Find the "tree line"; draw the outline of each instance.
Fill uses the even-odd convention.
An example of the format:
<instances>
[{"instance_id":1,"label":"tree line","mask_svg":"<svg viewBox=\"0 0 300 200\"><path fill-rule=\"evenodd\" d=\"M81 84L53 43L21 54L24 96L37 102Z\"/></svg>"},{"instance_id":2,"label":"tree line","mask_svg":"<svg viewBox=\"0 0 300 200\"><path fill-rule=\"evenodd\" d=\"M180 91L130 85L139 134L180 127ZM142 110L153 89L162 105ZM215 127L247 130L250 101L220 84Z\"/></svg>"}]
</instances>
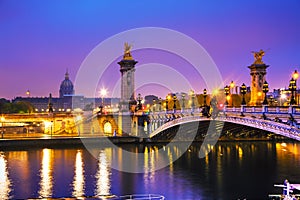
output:
<instances>
[{"instance_id":1,"label":"tree line","mask_svg":"<svg viewBox=\"0 0 300 200\"><path fill-rule=\"evenodd\" d=\"M2 98L0 100L0 113L2 114L25 113L32 113L34 110L34 108L32 104L28 102L10 102L9 100Z\"/></svg>"}]
</instances>

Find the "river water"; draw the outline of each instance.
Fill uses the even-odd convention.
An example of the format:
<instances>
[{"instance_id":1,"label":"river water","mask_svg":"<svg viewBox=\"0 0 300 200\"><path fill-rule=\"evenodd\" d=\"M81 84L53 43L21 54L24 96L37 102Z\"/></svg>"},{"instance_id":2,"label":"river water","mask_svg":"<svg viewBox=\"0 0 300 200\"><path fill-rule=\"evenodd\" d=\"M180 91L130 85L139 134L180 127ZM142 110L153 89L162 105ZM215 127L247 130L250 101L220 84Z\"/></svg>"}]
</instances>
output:
<instances>
[{"instance_id":1,"label":"river water","mask_svg":"<svg viewBox=\"0 0 300 200\"><path fill-rule=\"evenodd\" d=\"M287 178L291 182L300 183L300 143L251 142L218 142L204 158L199 158L200 143L193 144L178 160L170 156L169 165L159 170L153 170L155 165L154 160L150 157L144 160L144 173L135 173L123 172L110 167L113 158L117 157L122 164L122 153L118 149L110 147L92 148L88 150L83 147L44 149L11 150L0 152L0 199L16 199L50 197L71 197L96 196L112 194L117 195L149 193L164 195L168 199L266 199L269 193L281 193L281 189L272 187L275 182L280 184ZM126 149L135 152L152 152L155 158L155 149L162 148L167 152L179 153L176 146L171 147L126 145Z\"/></svg>"}]
</instances>

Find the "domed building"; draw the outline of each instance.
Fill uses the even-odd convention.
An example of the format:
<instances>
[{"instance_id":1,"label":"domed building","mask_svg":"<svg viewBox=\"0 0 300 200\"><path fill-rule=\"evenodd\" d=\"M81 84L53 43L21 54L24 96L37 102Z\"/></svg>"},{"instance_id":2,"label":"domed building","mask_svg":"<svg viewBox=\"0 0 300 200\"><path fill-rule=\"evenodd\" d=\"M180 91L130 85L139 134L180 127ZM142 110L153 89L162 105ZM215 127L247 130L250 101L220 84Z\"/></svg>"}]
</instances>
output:
<instances>
[{"instance_id":1,"label":"domed building","mask_svg":"<svg viewBox=\"0 0 300 200\"><path fill-rule=\"evenodd\" d=\"M75 91L74 93L74 87L72 82L69 78L69 75L68 70L65 74L65 78L62 82L60 86L59 95L60 98L62 98L67 95L74 95Z\"/></svg>"},{"instance_id":2,"label":"domed building","mask_svg":"<svg viewBox=\"0 0 300 200\"><path fill-rule=\"evenodd\" d=\"M118 104L120 100L119 98L105 98L103 99L99 97L96 98L92 97L90 98L80 94L75 95L74 86L72 82L69 78L68 69L65 74L65 79L61 82L59 90L59 97L52 97L51 93L48 97L35 97L29 96L30 90L26 92L27 97L15 97L11 102L27 102L31 104L34 108L34 112L49 112L49 104L51 105L53 112L69 112L73 110L78 108L84 110L84 109L91 110L102 105L103 100L105 105L109 105L113 102L116 104Z\"/></svg>"}]
</instances>

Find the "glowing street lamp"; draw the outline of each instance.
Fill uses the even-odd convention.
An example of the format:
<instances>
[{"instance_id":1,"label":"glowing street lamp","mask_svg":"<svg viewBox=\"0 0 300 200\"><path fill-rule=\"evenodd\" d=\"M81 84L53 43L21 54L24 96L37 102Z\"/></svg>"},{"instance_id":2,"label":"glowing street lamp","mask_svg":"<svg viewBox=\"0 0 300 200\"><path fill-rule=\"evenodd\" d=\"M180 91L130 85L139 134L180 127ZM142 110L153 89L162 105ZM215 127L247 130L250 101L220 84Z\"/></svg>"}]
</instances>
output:
<instances>
[{"instance_id":1,"label":"glowing street lamp","mask_svg":"<svg viewBox=\"0 0 300 200\"><path fill-rule=\"evenodd\" d=\"M141 110L142 108L142 98L140 93L139 92L137 99L138 104L137 105L137 110Z\"/></svg>"},{"instance_id":2,"label":"glowing street lamp","mask_svg":"<svg viewBox=\"0 0 300 200\"><path fill-rule=\"evenodd\" d=\"M166 106L166 111L170 110L169 109L168 104L171 98L170 94L169 96L168 94L166 97L166 104L165 108Z\"/></svg>"},{"instance_id":3,"label":"glowing street lamp","mask_svg":"<svg viewBox=\"0 0 300 200\"><path fill-rule=\"evenodd\" d=\"M224 88L224 92L226 96L226 100L225 105L228 105L228 96L230 92L229 90L230 90L229 86L227 84Z\"/></svg>"},{"instance_id":4,"label":"glowing street lamp","mask_svg":"<svg viewBox=\"0 0 300 200\"><path fill-rule=\"evenodd\" d=\"M2 132L1 136L2 134L2 140L4 136L4 125L5 117L3 116L1 116L0 121L1 119Z\"/></svg>"},{"instance_id":5,"label":"glowing street lamp","mask_svg":"<svg viewBox=\"0 0 300 200\"><path fill-rule=\"evenodd\" d=\"M205 107L206 105L207 90L205 88L203 91L204 103L203 101L204 105Z\"/></svg>"},{"instance_id":6,"label":"glowing street lamp","mask_svg":"<svg viewBox=\"0 0 300 200\"><path fill-rule=\"evenodd\" d=\"M297 80L299 76L298 72L299 71L295 70L292 76L294 80Z\"/></svg>"},{"instance_id":7,"label":"glowing street lamp","mask_svg":"<svg viewBox=\"0 0 300 200\"><path fill-rule=\"evenodd\" d=\"M282 100L287 98L287 95L283 93L280 95L280 106L282 106Z\"/></svg>"},{"instance_id":8,"label":"glowing street lamp","mask_svg":"<svg viewBox=\"0 0 300 200\"><path fill-rule=\"evenodd\" d=\"M295 70L292 76L295 81L295 95L296 103L298 102L297 99L297 95L298 97L297 92L297 80L299 76L298 72L299 71Z\"/></svg>"},{"instance_id":9,"label":"glowing street lamp","mask_svg":"<svg viewBox=\"0 0 300 200\"><path fill-rule=\"evenodd\" d=\"M102 108L104 104L104 98L107 94L107 90L103 88L100 90L100 94L102 99L102 106L101 104Z\"/></svg>"},{"instance_id":10,"label":"glowing street lamp","mask_svg":"<svg viewBox=\"0 0 300 200\"><path fill-rule=\"evenodd\" d=\"M193 90L190 90L191 102L191 106L192 110L193 110L195 106L195 101L194 103L195 99L195 94Z\"/></svg>"},{"instance_id":11,"label":"glowing street lamp","mask_svg":"<svg viewBox=\"0 0 300 200\"><path fill-rule=\"evenodd\" d=\"M185 94L182 94L182 111L184 111L185 107Z\"/></svg>"},{"instance_id":12,"label":"glowing street lamp","mask_svg":"<svg viewBox=\"0 0 300 200\"><path fill-rule=\"evenodd\" d=\"M162 102L162 98L160 96L159 101L159 111L161 111L161 110L162 104L161 106Z\"/></svg>"},{"instance_id":13,"label":"glowing street lamp","mask_svg":"<svg viewBox=\"0 0 300 200\"><path fill-rule=\"evenodd\" d=\"M78 134L79 137L80 135L80 123L82 120L83 119L81 115L77 115L75 119L75 123L77 124ZM52 126L51 127L52 129Z\"/></svg>"},{"instance_id":14,"label":"glowing street lamp","mask_svg":"<svg viewBox=\"0 0 300 200\"><path fill-rule=\"evenodd\" d=\"M30 91L28 89L26 92L27 97L29 98L30 96Z\"/></svg>"},{"instance_id":15,"label":"glowing street lamp","mask_svg":"<svg viewBox=\"0 0 300 200\"><path fill-rule=\"evenodd\" d=\"M176 111L176 104L177 98L175 94L173 97L173 108L174 114Z\"/></svg>"},{"instance_id":16,"label":"glowing street lamp","mask_svg":"<svg viewBox=\"0 0 300 200\"><path fill-rule=\"evenodd\" d=\"M291 95L290 105L292 105L296 104L294 93L295 90L296 92L296 80L292 78L290 81L289 88L290 92L291 90L292 97Z\"/></svg>"},{"instance_id":17,"label":"glowing street lamp","mask_svg":"<svg viewBox=\"0 0 300 200\"><path fill-rule=\"evenodd\" d=\"M157 111L156 110L156 99L153 98L153 112Z\"/></svg>"},{"instance_id":18,"label":"glowing street lamp","mask_svg":"<svg viewBox=\"0 0 300 200\"><path fill-rule=\"evenodd\" d=\"M243 95L242 99L242 103L240 104L245 105L246 105L245 96L247 89L246 84L245 86L244 82L240 88L241 94Z\"/></svg>"},{"instance_id":19,"label":"glowing street lamp","mask_svg":"<svg viewBox=\"0 0 300 200\"><path fill-rule=\"evenodd\" d=\"M269 86L266 80L263 84L263 88L262 89L265 95L264 98L263 105L268 105L267 97L267 93L269 90Z\"/></svg>"},{"instance_id":20,"label":"glowing street lamp","mask_svg":"<svg viewBox=\"0 0 300 200\"><path fill-rule=\"evenodd\" d=\"M231 80L230 87L232 91L231 94L233 94L233 89L235 85L236 84L232 81Z\"/></svg>"}]
</instances>

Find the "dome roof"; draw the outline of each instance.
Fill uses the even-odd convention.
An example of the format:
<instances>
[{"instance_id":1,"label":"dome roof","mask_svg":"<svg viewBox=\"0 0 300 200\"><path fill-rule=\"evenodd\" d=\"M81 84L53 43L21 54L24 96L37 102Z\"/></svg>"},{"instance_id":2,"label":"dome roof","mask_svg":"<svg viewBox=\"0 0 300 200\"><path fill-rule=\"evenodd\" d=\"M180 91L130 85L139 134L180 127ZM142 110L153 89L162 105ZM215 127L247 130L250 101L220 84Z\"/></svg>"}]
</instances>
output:
<instances>
[{"instance_id":1,"label":"dome roof","mask_svg":"<svg viewBox=\"0 0 300 200\"><path fill-rule=\"evenodd\" d=\"M67 79L66 79L64 80L63 80L60 86L60 88L64 88L73 87L73 84L71 80Z\"/></svg>"},{"instance_id":2,"label":"dome roof","mask_svg":"<svg viewBox=\"0 0 300 200\"><path fill-rule=\"evenodd\" d=\"M68 70L65 75L65 79L62 82L60 86L59 95L60 93L60 98L61 98L66 95L70 95L74 94L74 89L72 81L69 78Z\"/></svg>"}]
</instances>

